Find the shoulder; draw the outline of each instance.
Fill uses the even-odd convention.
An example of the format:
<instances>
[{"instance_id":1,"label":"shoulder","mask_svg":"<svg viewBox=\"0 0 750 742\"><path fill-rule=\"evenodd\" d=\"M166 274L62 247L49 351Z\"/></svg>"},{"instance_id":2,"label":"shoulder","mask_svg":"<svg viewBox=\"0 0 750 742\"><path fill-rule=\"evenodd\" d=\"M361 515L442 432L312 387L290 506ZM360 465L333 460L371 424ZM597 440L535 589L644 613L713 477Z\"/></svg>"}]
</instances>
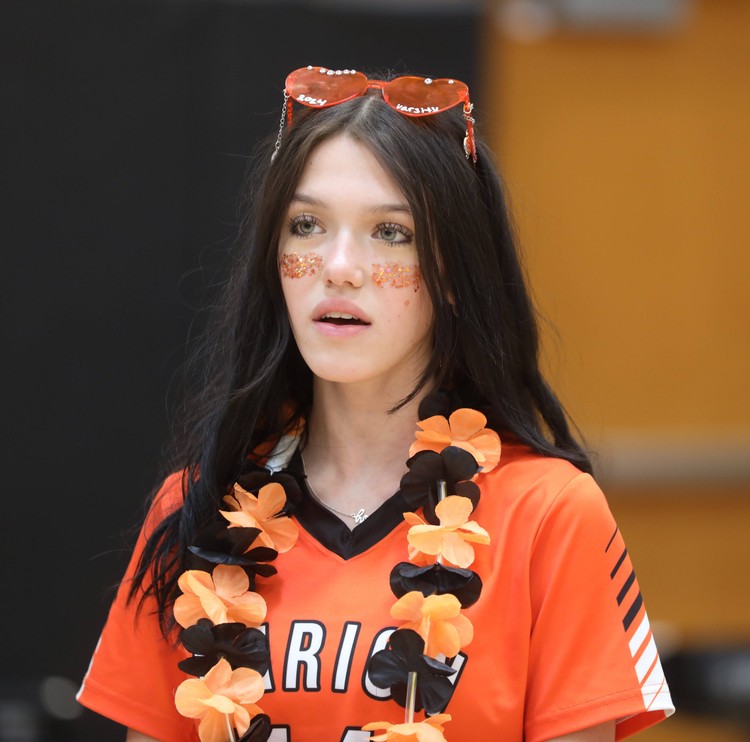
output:
<instances>
[{"instance_id":1,"label":"shoulder","mask_svg":"<svg viewBox=\"0 0 750 742\"><path fill-rule=\"evenodd\" d=\"M151 533L158 524L181 507L184 501L187 481L187 470L182 470L170 474L162 483L154 496L145 520L144 531Z\"/></svg>"},{"instance_id":2,"label":"shoulder","mask_svg":"<svg viewBox=\"0 0 750 742\"><path fill-rule=\"evenodd\" d=\"M513 521L515 529L522 525L531 537L546 527L559 522L569 525L592 520L607 528L613 521L604 494L594 479L569 462L562 459L540 455L527 446L512 440L503 444L501 459L497 467L485 475L480 474L478 481L482 494L477 515L492 520Z\"/></svg>"},{"instance_id":3,"label":"shoulder","mask_svg":"<svg viewBox=\"0 0 750 742\"><path fill-rule=\"evenodd\" d=\"M542 507L564 494L569 488L576 492L595 493L601 495L601 491L593 478L580 470L574 465L563 459L541 455L526 445L512 439L503 443L500 461L497 467L485 475L479 474L478 482L481 488L506 499L531 498L538 506Z\"/></svg>"}]
</instances>

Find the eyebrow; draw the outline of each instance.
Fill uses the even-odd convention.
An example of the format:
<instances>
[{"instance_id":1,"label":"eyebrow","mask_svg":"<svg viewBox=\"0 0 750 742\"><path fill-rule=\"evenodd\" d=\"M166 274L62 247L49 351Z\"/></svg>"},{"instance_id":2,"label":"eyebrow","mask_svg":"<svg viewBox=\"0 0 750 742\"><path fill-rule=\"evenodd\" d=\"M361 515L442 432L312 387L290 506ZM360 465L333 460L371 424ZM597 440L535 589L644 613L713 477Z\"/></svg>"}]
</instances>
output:
<instances>
[{"instance_id":1,"label":"eyebrow","mask_svg":"<svg viewBox=\"0 0 750 742\"><path fill-rule=\"evenodd\" d=\"M412 211L408 204L400 202L398 203L388 203L374 206L370 209L374 213L384 213L399 212L411 215ZM292 203L302 203L320 207L326 207L326 203L307 194L298 192L293 195Z\"/></svg>"}]
</instances>

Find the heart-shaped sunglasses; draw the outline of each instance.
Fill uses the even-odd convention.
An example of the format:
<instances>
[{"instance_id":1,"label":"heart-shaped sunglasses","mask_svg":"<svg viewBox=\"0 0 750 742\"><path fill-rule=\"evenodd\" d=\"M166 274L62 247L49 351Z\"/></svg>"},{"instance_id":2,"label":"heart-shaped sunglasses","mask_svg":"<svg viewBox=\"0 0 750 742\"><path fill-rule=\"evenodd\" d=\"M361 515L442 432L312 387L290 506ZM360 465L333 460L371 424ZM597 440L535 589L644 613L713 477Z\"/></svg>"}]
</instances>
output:
<instances>
[{"instance_id":1,"label":"heart-shaped sunglasses","mask_svg":"<svg viewBox=\"0 0 750 742\"><path fill-rule=\"evenodd\" d=\"M292 100L311 108L324 108L334 106L364 95L371 89L379 89L386 104L403 115L414 117L434 115L462 104L467 129L463 145L467 157L475 163L477 158L473 127L474 123L468 85L458 80L445 78L435 79L412 76L403 76L387 81L369 79L365 74L354 70L333 70L322 67L310 66L293 71L286 79L281 124L273 157L279 149L284 124L292 126Z\"/></svg>"}]
</instances>

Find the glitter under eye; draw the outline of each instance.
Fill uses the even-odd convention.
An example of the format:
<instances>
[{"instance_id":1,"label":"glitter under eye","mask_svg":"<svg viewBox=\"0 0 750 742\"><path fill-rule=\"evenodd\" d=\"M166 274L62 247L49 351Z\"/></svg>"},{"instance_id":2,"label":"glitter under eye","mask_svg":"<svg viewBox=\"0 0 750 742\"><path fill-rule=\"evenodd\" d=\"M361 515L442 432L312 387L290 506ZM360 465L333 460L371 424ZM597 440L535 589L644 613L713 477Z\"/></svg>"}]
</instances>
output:
<instances>
[{"instance_id":1,"label":"glitter under eye","mask_svg":"<svg viewBox=\"0 0 750 742\"><path fill-rule=\"evenodd\" d=\"M315 275L318 270L322 267L323 261L321 256L312 252L301 255L296 252L282 254L279 263L280 273L283 278L290 278L292 279Z\"/></svg>"},{"instance_id":2,"label":"glitter under eye","mask_svg":"<svg viewBox=\"0 0 750 742\"><path fill-rule=\"evenodd\" d=\"M418 265L405 265L395 262L390 262L383 264L372 264L372 280L378 287L382 288L386 286L390 286L394 288L400 288L413 287L414 291L417 292L420 286L421 274Z\"/></svg>"}]
</instances>

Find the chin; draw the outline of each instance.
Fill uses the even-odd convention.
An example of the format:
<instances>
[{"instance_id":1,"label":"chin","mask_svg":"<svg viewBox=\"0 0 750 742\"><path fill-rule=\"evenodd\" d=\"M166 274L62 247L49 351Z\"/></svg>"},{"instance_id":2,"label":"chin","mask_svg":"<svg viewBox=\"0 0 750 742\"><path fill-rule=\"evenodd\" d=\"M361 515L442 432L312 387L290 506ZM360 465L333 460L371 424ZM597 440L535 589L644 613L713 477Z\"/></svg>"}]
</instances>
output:
<instances>
[{"instance_id":1,"label":"chin","mask_svg":"<svg viewBox=\"0 0 750 742\"><path fill-rule=\"evenodd\" d=\"M340 364L328 366L326 365L316 364L310 367L312 373L315 378L321 381L332 383L349 384L365 382L376 377L371 371L367 372L360 368L349 368Z\"/></svg>"},{"instance_id":2,"label":"chin","mask_svg":"<svg viewBox=\"0 0 750 742\"><path fill-rule=\"evenodd\" d=\"M343 366L339 364L334 367L318 366L311 368L315 381L327 384L346 385L376 385L370 391L379 389L389 397L400 399L408 395L416 384L420 377L420 373L412 370L406 371L402 369L395 371L391 369L355 368Z\"/></svg>"}]
</instances>

